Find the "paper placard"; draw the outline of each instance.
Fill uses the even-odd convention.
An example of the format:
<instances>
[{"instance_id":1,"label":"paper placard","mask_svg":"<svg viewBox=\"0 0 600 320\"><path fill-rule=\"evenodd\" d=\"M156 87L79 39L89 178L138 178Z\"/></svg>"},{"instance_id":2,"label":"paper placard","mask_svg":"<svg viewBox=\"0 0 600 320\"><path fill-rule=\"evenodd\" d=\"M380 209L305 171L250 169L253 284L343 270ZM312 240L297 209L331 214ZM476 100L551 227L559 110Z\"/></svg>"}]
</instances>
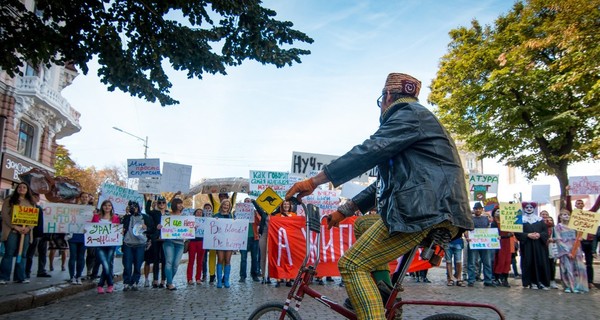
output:
<instances>
[{"instance_id":1,"label":"paper placard","mask_svg":"<svg viewBox=\"0 0 600 320\"><path fill-rule=\"evenodd\" d=\"M476 228L469 232L469 248L474 250L481 249L500 249L500 245L498 228Z\"/></svg>"},{"instance_id":2,"label":"paper placard","mask_svg":"<svg viewBox=\"0 0 600 320\"><path fill-rule=\"evenodd\" d=\"M27 207L18 205L14 205L13 208L12 221L11 221L13 225L30 226L38 226L38 220L40 212L39 213L39 208L35 207Z\"/></svg>"},{"instance_id":3,"label":"paper placard","mask_svg":"<svg viewBox=\"0 0 600 320\"><path fill-rule=\"evenodd\" d=\"M597 230L600 223L600 213L596 213L594 212L577 209L572 211L567 227L581 232L590 234L595 235Z\"/></svg>"},{"instance_id":4,"label":"paper placard","mask_svg":"<svg viewBox=\"0 0 600 320\"><path fill-rule=\"evenodd\" d=\"M249 185L250 191L249 195L251 196L258 197L269 187L279 195L279 197L284 198L287 191L291 188L291 184L289 181L289 173L285 172L261 171L257 171L251 170L250 173Z\"/></svg>"},{"instance_id":5,"label":"paper placard","mask_svg":"<svg viewBox=\"0 0 600 320\"><path fill-rule=\"evenodd\" d=\"M204 226L206 219L205 217L195 217L195 237L198 238L202 238L204 235Z\"/></svg>"},{"instance_id":6,"label":"paper placard","mask_svg":"<svg viewBox=\"0 0 600 320\"><path fill-rule=\"evenodd\" d=\"M254 205L251 203L237 203L235 207L235 213L234 215L235 219L245 219L250 221L250 223L254 223Z\"/></svg>"},{"instance_id":7,"label":"paper placard","mask_svg":"<svg viewBox=\"0 0 600 320\"><path fill-rule=\"evenodd\" d=\"M574 176L569 178L569 189L570 187L569 193L572 195L581 195L600 194L600 176Z\"/></svg>"},{"instance_id":8,"label":"paper placard","mask_svg":"<svg viewBox=\"0 0 600 320\"><path fill-rule=\"evenodd\" d=\"M93 206L85 205L80 205L60 203L51 203L47 202L42 204L43 212L43 233L71 233L84 234L85 224L91 221L93 216L94 208Z\"/></svg>"},{"instance_id":9,"label":"paper placard","mask_svg":"<svg viewBox=\"0 0 600 320\"><path fill-rule=\"evenodd\" d=\"M106 200L110 200L113 206L114 213L121 215L125 214L126 208L129 201L135 201L140 205L140 209L143 213L145 209L145 203L144 198L141 194L134 190L112 184L106 183L102 185L102 186L98 201L98 205L101 205L102 202Z\"/></svg>"},{"instance_id":10,"label":"paper placard","mask_svg":"<svg viewBox=\"0 0 600 320\"><path fill-rule=\"evenodd\" d=\"M160 159L127 159L128 173L128 178L158 177L161 175L160 170Z\"/></svg>"},{"instance_id":11,"label":"paper placard","mask_svg":"<svg viewBox=\"0 0 600 320\"><path fill-rule=\"evenodd\" d=\"M161 239L191 239L195 238L195 216L178 216L170 215L168 216L162 216L161 221L162 228L161 229Z\"/></svg>"},{"instance_id":12,"label":"paper placard","mask_svg":"<svg viewBox=\"0 0 600 320\"><path fill-rule=\"evenodd\" d=\"M511 203L501 202L499 206L500 214L500 230L507 232L523 232L522 207L522 203Z\"/></svg>"},{"instance_id":13,"label":"paper placard","mask_svg":"<svg viewBox=\"0 0 600 320\"><path fill-rule=\"evenodd\" d=\"M140 178L138 182L137 190L139 193L146 194L160 194L161 192L160 188L161 186L161 178L159 177L150 177L146 178Z\"/></svg>"},{"instance_id":14,"label":"paper placard","mask_svg":"<svg viewBox=\"0 0 600 320\"><path fill-rule=\"evenodd\" d=\"M120 224L105 222L100 222L96 223L85 223L85 231L84 238L86 247L120 246L122 245L123 241L123 226Z\"/></svg>"},{"instance_id":15,"label":"paper placard","mask_svg":"<svg viewBox=\"0 0 600 320\"><path fill-rule=\"evenodd\" d=\"M244 219L228 219L206 218L206 221L204 225L204 234L203 249L229 250L246 250L247 245L249 221Z\"/></svg>"},{"instance_id":16,"label":"paper placard","mask_svg":"<svg viewBox=\"0 0 600 320\"><path fill-rule=\"evenodd\" d=\"M180 191L186 194L190 188L191 175L192 171L192 166L188 165L178 164L174 163L164 162L163 165L163 170L161 178L161 191L170 192L175 192Z\"/></svg>"},{"instance_id":17,"label":"paper placard","mask_svg":"<svg viewBox=\"0 0 600 320\"><path fill-rule=\"evenodd\" d=\"M472 194L475 190L475 186L485 186L487 193L492 193L497 194L498 190L498 185L499 175L487 174L469 174L469 189Z\"/></svg>"}]
</instances>

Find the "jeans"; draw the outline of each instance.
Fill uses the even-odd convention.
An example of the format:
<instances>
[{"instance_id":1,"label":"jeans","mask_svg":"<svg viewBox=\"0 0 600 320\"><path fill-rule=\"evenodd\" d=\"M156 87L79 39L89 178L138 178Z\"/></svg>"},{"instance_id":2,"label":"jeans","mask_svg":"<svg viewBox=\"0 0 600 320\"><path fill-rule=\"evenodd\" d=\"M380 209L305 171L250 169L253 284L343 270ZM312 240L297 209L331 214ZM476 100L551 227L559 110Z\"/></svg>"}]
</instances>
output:
<instances>
[{"instance_id":1,"label":"jeans","mask_svg":"<svg viewBox=\"0 0 600 320\"><path fill-rule=\"evenodd\" d=\"M141 266L144 260L145 244L140 245L136 246L130 246L124 243L122 247L123 254L122 258L123 264L123 283L126 285L137 285L141 276Z\"/></svg>"},{"instance_id":2,"label":"jeans","mask_svg":"<svg viewBox=\"0 0 600 320\"><path fill-rule=\"evenodd\" d=\"M5 251L2 259L0 263L0 280L10 281L10 278L12 270L13 258L18 255L18 251L20 239L20 234L12 232L11 231L6 241L4 241ZM25 280L26 253L29 246L29 239L30 235L26 234L24 239L23 250L21 254L21 260L15 264L15 267L13 281L21 281Z\"/></svg>"},{"instance_id":3,"label":"jeans","mask_svg":"<svg viewBox=\"0 0 600 320\"><path fill-rule=\"evenodd\" d=\"M247 245L247 250L241 250L240 253L241 255L240 272L239 274L241 279L245 279L247 275L246 270L247 272L247 253L250 252L251 262L251 266L250 273L251 277L255 277L259 276L260 272L259 259L259 241L252 238L248 238Z\"/></svg>"},{"instance_id":4,"label":"jeans","mask_svg":"<svg viewBox=\"0 0 600 320\"><path fill-rule=\"evenodd\" d=\"M69 255L68 266L70 278L80 278L82 274L83 270L85 266L85 254L86 248L84 242L73 242L69 241Z\"/></svg>"},{"instance_id":5,"label":"jeans","mask_svg":"<svg viewBox=\"0 0 600 320\"><path fill-rule=\"evenodd\" d=\"M116 246L107 246L105 247L100 247L96 248L95 259L102 267L102 273L101 273L98 285L100 287L104 287L105 283L109 286L113 286L113 263Z\"/></svg>"},{"instance_id":6,"label":"jeans","mask_svg":"<svg viewBox=\"0 0 600 320\"><path fill-rule=\"evenodd\" d=\"M470 249L468 252L468 283L474 283L476 276L476 265L477 257L480 258L483 265L484 283L488 284L492 282L492 267L491 260L492 250L484 249L477 249L479 250Z\"/></svg>"},{"instance_id":7,"label":"jeans","mask_svg":"<svg viewBox=\"0 0 600 320\"><path fill-rule=\"evenodd\" d=\"M28 279L30 276L33 263L33 257L37 248L38 256L37 271L37 275L41 275L46 273L45 267L47 262L47 247L48 242L47 238L43 237L36 237L30 245L27 251L27 259L25 272Z\"/></svg>"},{"instance_id":8,"label":"jeans","mask_svg":"<svg viewBox=\"0 0 600 320\"><path fill-rule=\"evenodd\" d=\"M184 247L183 243L175 242L172 240L165 240L163 244L163 248L165 257L165 272L167 285L173 285L173 278L175 277L183 252Z\"/></svg>"}]
</instances>

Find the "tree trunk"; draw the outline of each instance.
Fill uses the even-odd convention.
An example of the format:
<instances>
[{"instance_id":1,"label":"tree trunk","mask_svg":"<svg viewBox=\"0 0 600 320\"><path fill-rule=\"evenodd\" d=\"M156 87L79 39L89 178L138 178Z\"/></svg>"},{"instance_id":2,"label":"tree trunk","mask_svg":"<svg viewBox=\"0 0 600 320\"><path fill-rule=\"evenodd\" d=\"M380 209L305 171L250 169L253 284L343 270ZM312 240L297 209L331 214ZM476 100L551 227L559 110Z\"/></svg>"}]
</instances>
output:
<instances>
[{"instance_id":1,"label":"tree trunk","mask_svg":"<svg viewBox=\"0 0 600 320\"><path fill-rule=\"evenodd\" d=\"M566 188L568 184L568 171L567 173L568 164L565 162L559 164L557 170L555 171L555 175L557 178L559 182L560 188L560 199L559 210L561 209L565 209L566 207ZM558 216L558 211L557 214Z\"/></svg>"}]
</instances>

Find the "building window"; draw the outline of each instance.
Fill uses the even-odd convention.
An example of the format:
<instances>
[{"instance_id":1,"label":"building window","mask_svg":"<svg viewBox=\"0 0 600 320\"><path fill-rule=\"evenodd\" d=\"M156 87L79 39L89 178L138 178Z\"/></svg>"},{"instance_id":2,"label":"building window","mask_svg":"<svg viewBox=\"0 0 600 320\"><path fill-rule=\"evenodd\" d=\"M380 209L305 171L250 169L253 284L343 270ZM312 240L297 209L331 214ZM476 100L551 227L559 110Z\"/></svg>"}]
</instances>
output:
<instances>
[{"instance_id":1,"label":"building window","mask_svg":"<svg viewBox=\"0 0 600 320\"><path fill-rule=\"evenodd\" d=\"M17 151L21 154L31 158L32 154L34 138L34 127L26 122L21 120L20 124L18 136L18 142Z\"/></svg>"},{"instance_id":2,"label":"building window","mask_svg":"<svg viewBox=\"0 0 600 320\"><path fill-rule=\"evenodd\" d=\"M27 62L25 72L25 76L38 76L39 72L39 70L35 67L28 63Z\"/></svg>"}]
</instances>

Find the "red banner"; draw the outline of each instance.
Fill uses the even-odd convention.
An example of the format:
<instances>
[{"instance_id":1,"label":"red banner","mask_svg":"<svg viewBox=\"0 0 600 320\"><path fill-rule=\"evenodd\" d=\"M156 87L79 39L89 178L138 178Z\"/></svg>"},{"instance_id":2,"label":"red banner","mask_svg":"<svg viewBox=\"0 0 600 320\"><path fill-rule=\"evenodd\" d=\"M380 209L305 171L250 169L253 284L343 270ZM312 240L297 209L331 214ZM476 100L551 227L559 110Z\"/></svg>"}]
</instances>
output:
<instances>
[{"instance_id":1,"label":"red banner","mask_svg":"<svg viewBox=\"0 0 600 320\"><path fill-rule=\"evenodd\" d=\"M277 279L294 278L297 274L298 270L304 259L306 250L306 223L304 217L277 217L271 216L269 221L268 240L268 264L269 276ZM341 222L339 227L328 230L326 222L322 220L321 231L321 251L320 260L317 270L319 276L340 276L337 264L339 259L355 241L353 224L357 216L348 218ZM408 271L413 272L430 268L431 264L427 261L421 260L417 253ZM316 256L316 243L312 248L309 263L313 263ZM397 261L392 261L389 266L392 272L396 269ZM316 234L311 232L312 242L316 241Z\"/></svg>"}]
</instances>

